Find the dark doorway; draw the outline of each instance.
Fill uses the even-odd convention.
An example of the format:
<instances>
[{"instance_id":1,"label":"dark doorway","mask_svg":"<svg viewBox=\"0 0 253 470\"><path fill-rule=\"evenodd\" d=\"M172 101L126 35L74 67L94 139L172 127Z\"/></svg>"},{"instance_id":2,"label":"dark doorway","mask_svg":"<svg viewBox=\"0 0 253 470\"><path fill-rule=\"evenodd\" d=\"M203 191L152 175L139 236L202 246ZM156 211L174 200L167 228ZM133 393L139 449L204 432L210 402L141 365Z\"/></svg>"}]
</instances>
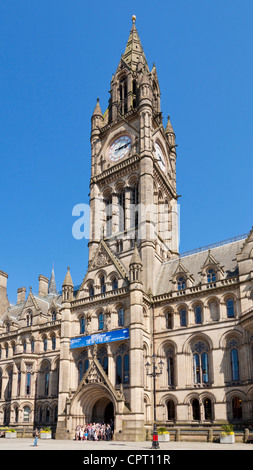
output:
<instances>
[{"instance_id":1,"label":"dark doorway","mask_svg":"<svg viewBox=\"0 0 253 470\"><path fill-rule=\"evenodd\" d=\"M91 417L92 422L104 422L109 425L110 421L114 419L114 410L113 403L108 399L104 398L100 398L95 404L92 411L92 419Z\"/></svg>"},{"instance_id":2,"label":"dark doorway","mask_svg":"<svg viewBox=\"0 0 253 470\"><path fill-rule=\"evenodd\" d=\"M104 414L104 420L106 424L108 424L112 421L114 420L114 410L113 403L111 402L106 406Z\"/></svg>"}]
</instances>

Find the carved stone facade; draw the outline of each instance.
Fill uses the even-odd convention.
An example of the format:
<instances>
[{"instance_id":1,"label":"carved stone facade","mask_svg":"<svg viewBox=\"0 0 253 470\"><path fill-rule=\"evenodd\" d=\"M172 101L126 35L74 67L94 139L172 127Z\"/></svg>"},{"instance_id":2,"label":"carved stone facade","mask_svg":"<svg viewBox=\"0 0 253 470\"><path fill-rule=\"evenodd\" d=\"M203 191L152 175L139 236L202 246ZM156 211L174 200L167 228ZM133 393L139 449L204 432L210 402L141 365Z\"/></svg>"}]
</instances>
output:
<instances>
[{"instance_id":1,"label":"carved stone facade","mask_svg":"<svg viewBox=\"0 0 253 470\"><path fill-rule=\"evenodd\" d=\"M153 382L147 374L146 362L151 362L154 354L163 362L162 372L156 380L157 423L179 427L189 424L215 426L227 421L247 426L253 423L253 230L243 237L183 255L178 253L178 245L175 134L169 117L165 128L162 119L159 85L156 66L149 70L133 17L133 22L126 49L112 78L108 108L103 114L98 100L91 119L91 155L89 265L81 285L74 289L69 267L61 291L57 292L53 271L50 281L44 276L39 276L39 292L26 294L26 288L18 289L17 305L10 305L7 296L7 273L0 272L0 423L15 427L51 425L59 438L73 438L76 425L96 420L115 420L115 439L144 440L146 431L153 427Z\"/></svg>"}]
</instances>

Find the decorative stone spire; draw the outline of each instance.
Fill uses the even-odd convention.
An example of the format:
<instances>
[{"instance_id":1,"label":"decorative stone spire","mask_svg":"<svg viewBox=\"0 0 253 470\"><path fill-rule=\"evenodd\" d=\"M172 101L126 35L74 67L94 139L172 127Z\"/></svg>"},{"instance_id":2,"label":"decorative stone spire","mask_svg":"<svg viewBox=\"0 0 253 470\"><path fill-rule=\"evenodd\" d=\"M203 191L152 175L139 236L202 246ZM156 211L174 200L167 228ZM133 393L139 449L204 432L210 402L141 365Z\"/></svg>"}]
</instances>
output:
<instances>
[{"instance_id":1,"label":"decorative stone spire","mask_svg":"<svg viewBox=\"0 0 253 470\"><path fill-rule=\"evenodd\" d=\"M97 98L97 102L93 113L93 116L98 116L103 117L102 112L100 105L99 98Z\"/></svg>"},{"instance_id":2,"label":"decorative stone spire","mask_svg":"<svg viewBox=\"0 0 253 470\"><path fill-rule=\"evenodd\" d=\"M73 282L70 273L70 269L68 266L67 271L67 273L64 280L62 287L62 302L71 302L73 298Z\"/></svg>"},{"instance_id":3,"label":"decorative stone spire","mask_svg":"<svg viewBox=\"0 0 253 470\"><path fill-rule=\"evenodd\" d=\"M143 265L141 260L137 246L136 242L135 245L131 259L129 267L130 275L130 283L141 283L141 274Z\"/></svg>"},{"instance_id":4,"label":"decorative stone spire","mask_svg":"<svg viewBox=\"0 0 253 470\"><path fill-rule=\"evenodd\" d=\"M166 134L175 134L170 120L170 116L168 116L168 118L166 119L168 119L165 131Z\"/></svg>"},{"instance_id":5,"label":"decorative stone spire","mask_svg":"<svg viewBox=\"0 0 253 470\"><path fill-rule=\"evenodd\" d=\"M64 280L62 287L73 287L73 283L70 272L70 268L68 266L67 269L67 273Z\"/></svg>"},{"instance_id":6,"label":"decorative stone spire","mask_svg":"<svg viewBox=\"0 0 253 470\"><path fill-rule=\"evenodd\" d=\"M136 20L136 16L134 14L132 17L132 22L133 22L132 26L126 47L125 51L122 57L122 58L127 65L132 69L130 70L136 71L137 65L140 61L140 57L142 57L143 63L145 68L148 70L148 66L147 62L142 46L137 30L135 24Z\"/></svg>"},{"instance_id":7,"label":"decorative stone spire","mask_svg":"<svg viewBox=\"0 0 253 470\"><path fill-rule=\"evenodd\" d=\"M55 279L54 267L53 265L51 276L49 283L48 292L50 294L57 294L57 291Z\"/></svg>"}]
</instances>

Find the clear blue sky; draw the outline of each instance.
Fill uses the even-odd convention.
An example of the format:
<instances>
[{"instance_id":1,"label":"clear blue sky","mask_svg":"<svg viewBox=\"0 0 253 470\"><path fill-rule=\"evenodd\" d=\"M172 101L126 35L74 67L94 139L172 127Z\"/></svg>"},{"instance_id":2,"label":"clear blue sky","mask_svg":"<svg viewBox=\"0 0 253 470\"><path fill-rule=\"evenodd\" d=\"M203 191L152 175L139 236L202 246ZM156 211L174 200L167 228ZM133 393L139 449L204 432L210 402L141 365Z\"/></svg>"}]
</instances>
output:
<instances>
[{"instance_id":1,"label":"clear blue sky","mask_svg":"<svg viewBox=\"0 0 253 470\"><path fill-rule=\"evenodd\" d=\"M37 293L39 273L49 277L54 262L57 286L59 290L69 265L74 284L81 283L87 268L87 240L77 241L72 237L72 209L75 204L88 202L90 167L90 119L98 96L104 112L108 104L110 81L125 48L131 27L133 13L137 18L136 25L149 65L156 64L162 95L162 108L164 119L169 113L178 143L177 171L178 193L182 195L180 199L180 252L249 232L252 226L253 173L252 166L253 142L252 136L253 82L253 0L215 0L139 1L33 0L0 0L0 158L0 202L0 269L9 274L8 285L9 301L16 302L16 290L23 285Z\"/></svg>"}]
</instances>

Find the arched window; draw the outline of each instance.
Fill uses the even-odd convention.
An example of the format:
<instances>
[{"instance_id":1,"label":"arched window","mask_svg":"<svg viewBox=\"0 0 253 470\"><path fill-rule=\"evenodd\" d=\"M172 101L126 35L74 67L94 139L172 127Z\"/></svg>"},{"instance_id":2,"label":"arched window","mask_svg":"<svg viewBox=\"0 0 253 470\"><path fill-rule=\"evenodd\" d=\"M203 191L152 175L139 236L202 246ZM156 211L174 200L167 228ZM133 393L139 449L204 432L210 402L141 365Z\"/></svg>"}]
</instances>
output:
<instances>
[{"instance_id":1,"label":"arched window","mask_svg":"<svg viewBox=\"0 0 253 470\"><path fill-rule=\"evenodd\" d=\"M116 359L116 384L128 384L129 382L129 358L128 351L126 345L121 345L118 349Z\"/></svg>"},{"instance_id":2,"label":"arched window","mask_svg":"<svg viewBox=\"0 0 253 470\"><path fill-rule=\"evenodd\" d=\"M204 419L210 421L212 420L212 403L210 399L209 398L205 398L207 399L204 399Z\"/></svg>"},{"instance_id":3,"label":"arched window","mask_svg":"<svg viewBox=\"0 0 253 470\"><path fill-rule=\"evenodd\" d=\"M112 235L112 197L111 195L105 200L105 204L106 222L106 236L109 237Z\"/></svg>"},{"instance_id":4,"label":"arched window","mask_svg":"<svg viewBox=\"0 0 253 470\"><path fill-rule=\"evenodd\" d=\"M21 373L20 366L18 366L17 382L17 396L20 396L21 386Z\"/></svg>"},{"instance_id":5,"label":"arched window","mask_svg":"<svg viewBox=\"0 0 253 470\"><path fill-rule=\"evenodd\" d=\"M119 232L123 232L125 229L125 193L123 189L118 195L118 201L119 219Z\"/></svg>"},{"instance_id":6,"label":"arched window","mask_svg":"<svg viewBox=\"0 0 253 470\"><path fill-rule=\"evenodd\" d=\"M0 368L0 398L2 394L2 371Z\"/></svg>"},{"instance_id":7,"label":"arched window","mask_svg":"<svg viewBox=\"0 0 253 470\"><path fill-rule=\"evenodd\" d=\"M44 388L45 396L48 396L49 392L49 380L50 374L48 370L46 370L45 373L45 377Z\"/></svg>"},{"instance_id":8,"label":"arched window","mask_svg":"<svg viewBox=\"0 0 253 470\"><path fill-rule=\"evenodd\" d=\"M168 329L172 329L173 327L173 314L171 312L167 312L165 316L166 320L166 328Z\"/></svg>"},{"instance_id":9,"label":"arched window","mask_svg":"<svg viewBox=\"0 0 253 470\"><path fill-rule=\"evenodd\" d=\"M101 347L103 348L100 348L97 355L98 359L98 360L106 373L107 375L108 373L108 360L107 351L105 347Z\"/></svg>"},{"instance_id":10,"label":"arched window","mask_svg":"<svg viewBox=\"0 0 253 470\"><path fill-rule=\"evenodd\" d=\"M207 281L208 283L215 282L216 280L216 274L214 270L213 269L209 269L207 273Z\"/></svg>"},{"instance_id":11,"label":"arched window","mask_svg":"<svg viewBox=\"0 0 253 470\"><path fill-rule=\"evenodd\" d=\"M167 405L167 416L168 420L175 420L175 405L173 400L168 400Z\"/></svg>"},{"instance_id":12,"label":"arched window","mask_svg":"<svg viewBox=\"0 0 253 470\"><path fill-rule=\"evenodd\" d=\"M26 395L30 395L31 393L31 372L27 371L26 376Z\"/></svg>"},{"instance_id":13,"label":"arched window","mask_svg":"<svg viewBox=\"0 0 253 470\"><path fill-rule=\"evenodd\" d=\"M102 311L100 314L99 312L98 319L98 328L99 330L103 330L104 328L104 315Z\"/></svg>"},{"instance_id":14,"label":"arched window","mask_svg":"<svg viewBox=\"0 0 253 470\"><path fill-rule=\"evenodd\" d=\"M187 326L187 319L186 308L185 310L184 308L180 310L180 326L183 327Z\"/></svg>"},{"instance_id":15,"label":"arched window","mask_svg":"<svg viewBox=\"0 0 253 470\"><path fill-rule=\"evenodd\" d=\"M138 227L138 212L139 196L138 183L137 183L132 187L131 192L131 202L130 209L131 207L130 216L130 227L133 228L137 229Z\"/></svg>"},{"instance_id":16,"label":"arched window","mask_svg":"<svg viewBox=\"0 0 253 470\"><path fill-rule=\"evenodd\" d=\"M8 380L6 389L6 393L7 399L10 399L11 398L12 390L12 386L13 372L14 371L10 370L8 372Z\"/></svg>"},{"instance_id":17,"label":"arched window","mask_svg":"<svg viewBox=\"0 0 253 470\"><path fill-rule=\"evenodd\" d=\"M118 326L124 327L124 310L123 308L119 308L118 311Z\"/></svg>"},{"instance_id":18,"label":"arched window","mask_svg":"<svg viewBox=\"0 0 253 470\"><path fill-rule=\"evenodd\" d=\"M180 276L177 281L178 290L184 290L186 287L186 282L184 277L182 276Z\"/></svg>"},{"instance_id":19,"label":"arched window","mask_svg":"<svg viewBox=\"0 0 253 470\"><path fill-rule=\"evenodd\" d=\"M192 402L192 414L193 420L195 420L199 421L200 419L200 407L199 400L197 399L193 399Z\"/></svg>"},{"instance_id":20,"label":"arched window","mask_svg":"<svg viewBox=\"0 0 253 470\"><path fill-rule=\"evenodd\" d=\"M31 353L34 353L34 343L35 345L34 340L32 337L31 342Z\"/></svg>"},{"instance_id":21,"label":"arched window","mask_svg":"<svg viewBox=\"0 0 253 470\"><path fill-rule=\"evenodd\" d=\"M85 332L85 318L83 315L80 319L80 334L84 334Z\"/></svg>"},{"instance_id":22,"label":"arched window","mask_svg":"<svg viewBox=\"0 0 253 470\"><path fill-rule=\"evenodd\" d=\"M44 352L48 351L47 350L47 337L45 337L43 341Z\"/></svg>"},{"instance_id":23,"label":"arched window","mask_svg":"<svg viewBox=\"0 0 253 470\"><path fill-rule=\"evenodd\" d=\"M23 342L23 352L26 353L27 348L27 344L25 339Z\"/></svg>"},{"instance_id":24,"label":"arched window","mask_svg":"<svg viewBox=\"0 0 253 470\"><path fill-rule=\"evenodd\" d=\"M194 345L192 350L193 352L193 373L194 383L197 384L205 383L205 384L209 382L209 369L208 346L203 342L200 341L195 344Z\"/></svg>"},{"instance_id":25,"label":"arched window","mask_svg":"<svg viewBox=\"0 0 253 470\"><path fill-rule=\"evenodd\" d=\"M32 313L33 312L29 311L26 318L27 322L27 326L32 326Z\"/></svg>"},{"instance_id":26,"label":"arched window","mask_svg":"<svg viewBox=\"0 0 253 470\"><path fill-rule=\"evenodd\" d=\"M197 306L196 306L194 310L195 318L195 324L201 324L202 322L202 309L200 305L199 305Z\"/></svg>"},{"instance_id":27,"label":"arched window","mask_svg":"<svg viewBox=\"0 0 253 470\"><path fill-rule=\"evenodd\" d=\"M56 337L54 334L52 337L52 350L55 350L56 348Z\"/></svg>"},{"instance_id":28,"label":"arched window","mask_svg":"<svg viewBox=\"0 0 253 470\"><path fill-rule=\"evenodd\" d=\"M23 412L23 418L24 422L29 422L30 420L30 415L31 411L29 406L25 406Z\"/></svg>"},{"instance_id":29,"label":"arched window","mask_svg":"<svg viewBox=\"0 0 253 470\"><path fill-rule=\"evenodd\" d=\"M48 423L50 422L50 409L48 405L46 408L45 418L45 422Z\"/></svg>"},{"instance_id":30,"label":"arched window","mask_svg":"<svg viewBox=\"0 0 253 470\"><path fill-rule=\"evenodd\" d=\"M231 372L232 380L239 380L239 362L238 351L237 349L233 347L230 351L231 367Z\"/></svg>"},{"instance_id":31,"label":"arched window","mask_svg":"<svg viewBox=\"0 0 253 470\"><path fill-rule=\"evenodd\" d=\"M227 318L233 318L235 316L234 309L234 300L231 298L226 301L227 314Z\"/></svg>"},{"instance_id":32,"label":"arched window","mask_svg":"<svg viewBox=\"0 0 253 470\"><path fill-rule=\"evenodd\" d=\"M238 397L234 397L232 400L232 415L234 420L242 419L242 400Z\"/></svg>"},{"instance_id":33,"label":"arched window","mask_svg":"<svg viewBox=\"0 0 253 470\"><path fill-rule=\"evenodd\" d=\"M174 360L174 349L172 348L168 350L166 354L167 364L167 369L168 385L172 387L173 386L175 385L175 379Z\"/></svg>"},{"instance_id":34,"label":"arched window","mask_svg":"<svg viewBox=\"0 0 253 470\"><path fill-rule=\"evenodd\" d=\"M89 362L88 357L87 350L84 350L80 355L77 367L78 369L78 384L80 383L83 377L89 366Z\"/></svg>"},{"instance_id":35,"label":"arched window","mask_svg":"<svg viewBox=\"0 0 253 470\"><path fill-rule=\"evenodd\" d=\"M51 321L54 322L56 321L56 311L52 311L51 316Z\"/></svg>"},{"instance_id":36,"label":"arched window","mask_svg":"<svg viewBox=\"0 0 253 470\"><path fill-rule=\"evenodd\" d=\"M100 279L100 285L101 293L105 293L106 291L105 279L104 276L101 276Z\"/></svg>"},{"instance_id":37,"label":"arched window","mask_svg":"<svg viewBox=\"0 0 253 470\"><path fill-rule=\"evenodd\" d=\"M88 288L89 290L89 297L95 296L94 295L94 288L93 284L90 284Z\"/></svg>"},{"instance_id":38,"label":"arched window","mask_svg":"<svg viewBox=\"0 0 253 470\"><path fill-rule=\"evenodd\" d=\"M114 290L118 289L118 281L116 277L115 277L113 278L112 279L112 290Z\"/></svg>"}]
</instances>

